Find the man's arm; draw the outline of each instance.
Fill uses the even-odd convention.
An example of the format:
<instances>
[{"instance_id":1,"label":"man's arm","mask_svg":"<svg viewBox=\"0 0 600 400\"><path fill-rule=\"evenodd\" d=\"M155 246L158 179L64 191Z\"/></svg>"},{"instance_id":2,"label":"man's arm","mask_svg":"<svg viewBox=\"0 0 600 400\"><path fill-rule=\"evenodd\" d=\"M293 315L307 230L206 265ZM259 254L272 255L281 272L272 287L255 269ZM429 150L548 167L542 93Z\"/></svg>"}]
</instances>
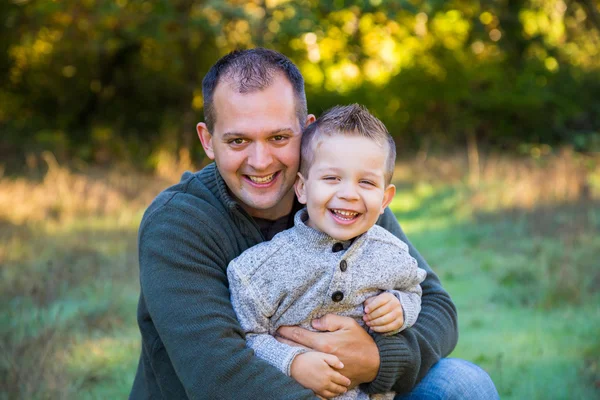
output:
<instances>
[{"instance_id":1,"label":"man's arm","mask_svg":"<svg viewBox=\"0 0 600 400\"><path fill-rule=\"evenodd\" d=\"M373 382L362 386L363 390L372 393L391 391L399 393L405 393L409 391L426 375L429 370L439 359L448 355L454 348L458 339L458 333L456 309L449 295L442 287L438 278L423 258L408 240L390 209L388 207L377 223L409 245L409 254L416 259L419 267L427 271L427 276L421 284L422 289L421 310L416 325L396 335L388 336L377 334L374 337L380 352L380 367L377 377Z\"/></svg>"},{"instance_id":2,"label":"man's arm","mask_svg":"<svg viewBox=\"0 0 600 400\"><path fill-rule=\"evenodd\" d=\"M230 303L226 272L227 262L224 249L232 243L228 238L210 231L200 219L173 207L164 206L146 218L140 231L139 242L140 274L141 289L151 318L175 371L189 398L210 398L313 399L313 394L266 362L254 356L252 350L246 347L243 333Z\"/></svg>"}]
</instances>

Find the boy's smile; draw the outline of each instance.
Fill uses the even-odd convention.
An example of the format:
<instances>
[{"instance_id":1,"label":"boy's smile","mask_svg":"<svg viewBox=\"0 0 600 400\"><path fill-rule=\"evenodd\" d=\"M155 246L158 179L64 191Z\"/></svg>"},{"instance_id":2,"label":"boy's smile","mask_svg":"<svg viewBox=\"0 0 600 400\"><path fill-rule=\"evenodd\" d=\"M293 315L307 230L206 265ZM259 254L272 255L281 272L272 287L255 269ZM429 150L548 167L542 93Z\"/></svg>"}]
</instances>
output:
<instances>
[{"instance_id":1,"label":"boy's smile","mask_svg":"<svg viewBox=\"0 0 600 400\"><path fill-rule=\"evenodd\" d=\"M309 216L308 225L325 233L338 240L348 240L360 235L374 225L378 218L395 194L395 187L385 183L385 166L388 150L372 139L352 134L339 133L321 138L314 145L314 158L307 177L299 176L296 186L296 191L299 201L307 206Z\"/></svg>"}]
</instances>

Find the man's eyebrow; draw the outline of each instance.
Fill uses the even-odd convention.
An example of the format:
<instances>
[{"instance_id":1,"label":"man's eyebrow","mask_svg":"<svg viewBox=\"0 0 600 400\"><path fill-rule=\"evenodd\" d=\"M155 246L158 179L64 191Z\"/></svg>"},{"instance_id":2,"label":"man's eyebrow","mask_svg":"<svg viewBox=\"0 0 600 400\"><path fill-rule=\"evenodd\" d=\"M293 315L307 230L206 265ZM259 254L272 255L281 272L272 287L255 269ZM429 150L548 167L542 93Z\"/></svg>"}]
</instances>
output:
<instances>
[{"instance_id":1,"label":"man's eyebrow","mask_svg":"<svg viewBox=\"0 0 600 400\"><path fill-rule=\"evenodd\" d=\"M227 140L235 138L245 137L246 136L244 133L238 132L227 132L223 134L222 137L223 140Z\"/></svg>"},{"instance_id":2,"label":"man's eyebrow","mask_svg":"<svg viewBox=\"0 0 600 400\"><path fill-rule=\"evenodd\" d=\"M284 128L277 129L273 131L269 132L269 135L275 135L284 133L293 132L293 129L288 127Z\"/></svg>"},{"instance_id":3,"label":"man's eyebrow","mask_svg":"<svg viewBox=\"0 0 600 400\"><path fill-rule=\"evenodd\" d=\"M236 138L243 138L249 135L245 134L247 133L232 131L230 132L226 132L222 135L222 139L224 140L228 140ZM292 128L287 127L285 128L279 128L272 131L268 132L268 136L271 136L284 133L293 132Z\"/></svg>"}]
</instances>

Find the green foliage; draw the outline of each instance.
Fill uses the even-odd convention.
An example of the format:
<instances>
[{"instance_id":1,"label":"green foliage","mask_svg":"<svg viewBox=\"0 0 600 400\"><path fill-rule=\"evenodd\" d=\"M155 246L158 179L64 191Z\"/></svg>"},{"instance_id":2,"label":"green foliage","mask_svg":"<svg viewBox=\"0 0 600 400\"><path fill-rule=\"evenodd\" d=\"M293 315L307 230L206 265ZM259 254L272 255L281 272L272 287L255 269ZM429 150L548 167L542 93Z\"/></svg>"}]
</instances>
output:
<instances>
[{"instance_id":1,"label":"green foliage","mask_svg":"<svg viewBox=\"0 0 600 400\"><path fill-rule=\"evenodd\" d=\"M174 154L186 147L197 159L202 155L193 127L202 117L201 79L217 58L233 49L264 46L283 51L299 65L306 79L310 111L317 114L337 103L362 102L384 120L402 147L461 146L467 136L492 146L515 149L521 143L548 144L567 143L583 151L598 150L600 130L600 61L599 6L593 2L556 0L480 1L335 0L319 1L256 0L252 1L118 0L9 1L0 4L0 126L4 136L0 154L4 157L51 150L61 158L78 158L103 162L125 158L141 166L151 154L167 148Z\"/></svg>"}]
</instances>

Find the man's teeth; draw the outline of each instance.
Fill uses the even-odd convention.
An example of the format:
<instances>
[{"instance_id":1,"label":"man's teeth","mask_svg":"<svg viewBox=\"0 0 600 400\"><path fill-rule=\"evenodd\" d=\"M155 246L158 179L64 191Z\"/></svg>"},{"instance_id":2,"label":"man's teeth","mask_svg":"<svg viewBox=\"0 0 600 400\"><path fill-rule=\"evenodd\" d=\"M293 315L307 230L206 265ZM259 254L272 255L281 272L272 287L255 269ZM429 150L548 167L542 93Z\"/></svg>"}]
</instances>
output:
<instances>
[{"instance_id":1,"label":"man's teeth","mask_svg":"<svg viewBox=\"0 0 600 400\"><path fill-rule=\"evenodd\" d=\"M357 216L359 213L351 211L342 210L332 209L333 212L337 215L343 218L347 219L351 219Z\"/></svg>"},{"instance_id":2,"label":"man's teeth","mask_svg":"<svg viewBox=\"0 0 600 400\"><path fill-rule=\"evenodd\" d=\"M275 175L275 173L274 173L267 176L261 177L248 175L249 179L255 183L262 184L268 183L268 182L272 181Z\"/></svg>"}]
</instances>

